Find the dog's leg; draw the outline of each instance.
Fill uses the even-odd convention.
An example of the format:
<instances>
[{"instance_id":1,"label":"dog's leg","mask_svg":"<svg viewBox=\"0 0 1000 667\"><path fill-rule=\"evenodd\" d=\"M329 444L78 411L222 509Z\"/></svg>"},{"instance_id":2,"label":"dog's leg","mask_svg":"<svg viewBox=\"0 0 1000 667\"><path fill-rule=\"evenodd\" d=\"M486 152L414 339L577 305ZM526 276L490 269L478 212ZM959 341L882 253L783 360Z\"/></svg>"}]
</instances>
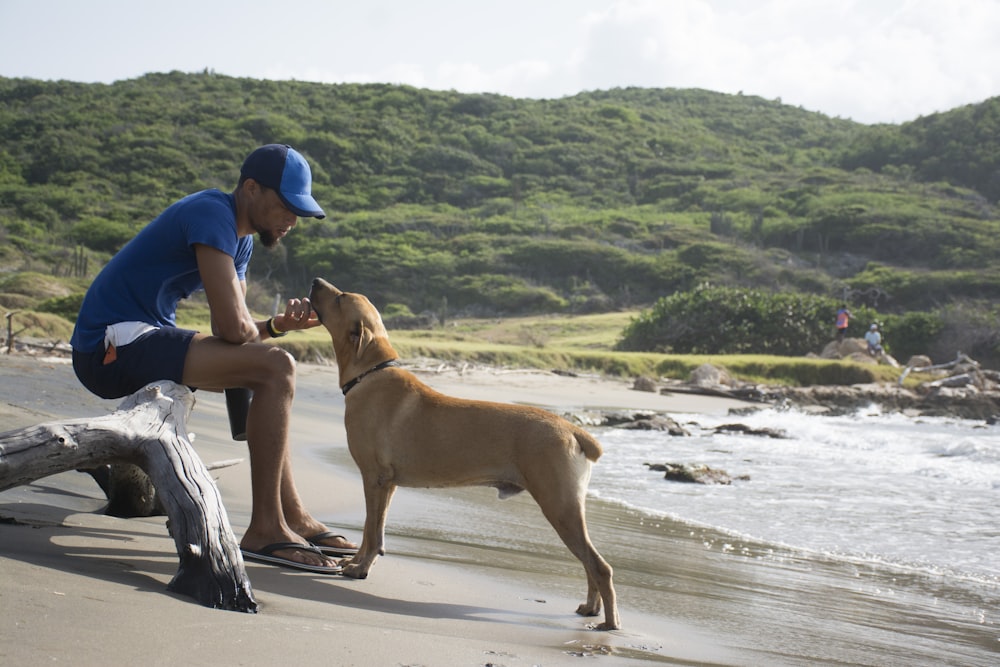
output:
<instances>
[{"instance_id":1,"label":"dog's leg","mask_svg":"<svg viewBox=\"0 0 1000 667\"><path fill-rule=\"evenodd\" d=\"M602 600L598 583L591 575L589 571L587 571L588 590L585 602L578 606L576 613L583 616L595 616L599 615L602 608Z\"/></svg>"},{"instance_id":2,"label":"dog's leg","mask_svg":"<svg viewBox=\"0 0 1000 667\"><path fill-rule=\"evenodd\" d=\"M614 573L611 567L599 554L590 541L586 525L583 493L570 492L565 495L553 493L551 487L544 496L533 494L542 511L569 549L582 563L588 579L588 592L586 601L577 608L576 613L585 616L599 616L603 600L605 615L605 621L595 627L600 630L609 630L621 628L612 578Z\"/></svg>"},{"instance_id":3,"label":"dog's leg","mask_svg":"<svg viewBox=\"0 0 1000 667\"><path fill-rule=\"evenodd\" d=\"M362 541L358 553L350 560L342 561L343 575L351 578L364 579L378 556L384 555L384 530L387 513L396 485L379 477L373 479L366 476L363 480L366 505L366 517Z\"/></svg>"}]
</instances>

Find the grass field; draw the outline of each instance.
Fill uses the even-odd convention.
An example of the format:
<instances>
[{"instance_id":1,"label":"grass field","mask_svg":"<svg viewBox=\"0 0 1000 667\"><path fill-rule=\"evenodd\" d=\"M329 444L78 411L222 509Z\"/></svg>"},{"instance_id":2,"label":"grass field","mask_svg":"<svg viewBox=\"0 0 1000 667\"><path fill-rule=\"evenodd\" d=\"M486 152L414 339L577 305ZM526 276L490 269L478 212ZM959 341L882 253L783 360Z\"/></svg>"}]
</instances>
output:
<instances>
[{"instance_id":1,"label":"grass field","mask_svg":"<svg viewBox=\"0 0 1000 667\"><path fill-rule=\"evenodd\" d=\"M620 312L589 315L556 315L495 319L462 319L431 329L389 330L390 339L402 358L474 363L513 368L534 368L629 378L641 376L687 380L694 369L705 363L723 367L738 380L763 384L799 386L819 384L850 384L870 382L896 382L900 371L890 367L802 357L783 357L768 355L682 355L615 351L614 347L623 329L638 312ZM318 354L324 358L332 358L332 348L324 330L314 330L278 342L301 360L310 361Z\"/></svg>"},{"instance_id":2,"label":"grass field","mask_svg":"<svg viewBox=\"0 0 1000 667\"><path fill-rule=\"evenodd\" d=\"M624 378L647 377L687 380L694 369L705 363L723 367L736 379L761 384L799 386L822 384L837 385L871 382L896 382L900 370L889 367L802 357L781 357L766 355L682 355L615 351L614 347L622 332L638 311L584 315L551 315L511 318L455 319L442 326L425 329L390 329L390 339L402 358L412 360L423 359L514 368L532 368ZM58 316L26 310L17 314L16 335L52 340L68 340L73 325ZM313 329L275 341L302 362L332 361L332 347L324 329ZM207 304L196 302L184 303L178 312L178 325L205 331L209 329Z\"/></svg>"}]
</instances>

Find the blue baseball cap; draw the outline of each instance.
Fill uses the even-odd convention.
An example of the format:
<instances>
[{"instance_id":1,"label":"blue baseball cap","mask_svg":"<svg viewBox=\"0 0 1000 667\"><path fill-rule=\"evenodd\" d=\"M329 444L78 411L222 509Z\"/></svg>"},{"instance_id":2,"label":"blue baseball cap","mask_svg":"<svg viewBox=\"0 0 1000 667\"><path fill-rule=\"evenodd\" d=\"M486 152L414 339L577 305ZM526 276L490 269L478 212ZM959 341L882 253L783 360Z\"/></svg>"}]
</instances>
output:
<instances>
[{"instance_id":1,"label":"blue baseball cap","mask_svg":"<svg viewBox=\"0 0 1000 667\"><path fill-rule=\"evenodd\" d=\"M303 156L288 145L280 144L268 144L253 151L246 159L241 168L241 179L252 178L260 184L276 191L284 205L299 217L325 218L325 213L311 194L311 169Z\"/></svg>"}]
</instances>

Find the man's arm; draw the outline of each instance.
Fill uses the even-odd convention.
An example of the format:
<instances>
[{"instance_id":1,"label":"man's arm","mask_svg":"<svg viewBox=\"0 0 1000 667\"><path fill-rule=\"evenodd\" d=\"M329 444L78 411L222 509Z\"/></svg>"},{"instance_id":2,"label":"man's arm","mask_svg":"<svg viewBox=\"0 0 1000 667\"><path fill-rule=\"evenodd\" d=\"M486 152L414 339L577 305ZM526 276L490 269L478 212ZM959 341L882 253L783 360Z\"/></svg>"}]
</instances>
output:
<instances>
[{"instance_id":1,"label":"man's arm","mask_svg":"<svg viewBox=\"0 0 1000 667\"><path fill-rule=\"evenodd\" d=\"M217 249L203 244L194 244L196 259L210 308L213 333L231 343L240 344L254 341L260 338L260 329L247 308L245 298L246 285L238 279L232 257Z\"/></svg>"},{"instance_id":2,"label":"man's arm","mask_svg":"<svg viewBox=\"0 0 1000 667\"><path fill-rule=\"evenodd\" d=\"M231 343L239 344L256 341L271 336L265 320L256 323L246 305L246 283L239 280L231 257L218 249L202 244L195 244L196 260L209 303L212 325L212 333ZM271 319L274 330L284 332L307 329L321 325L308 300L295 298L287 300L285 312Z\"/></svg>"}]
</instances>

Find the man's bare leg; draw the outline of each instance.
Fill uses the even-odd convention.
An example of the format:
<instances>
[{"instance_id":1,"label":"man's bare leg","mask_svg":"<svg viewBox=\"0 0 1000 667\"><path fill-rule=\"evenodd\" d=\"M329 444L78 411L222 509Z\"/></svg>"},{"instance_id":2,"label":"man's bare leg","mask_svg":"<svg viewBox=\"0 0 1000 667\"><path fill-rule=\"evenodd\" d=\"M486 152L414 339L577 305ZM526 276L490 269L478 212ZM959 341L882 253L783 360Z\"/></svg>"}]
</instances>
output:
<instances>
[{"instance_id":1,"label":"man's bare leg","mask_svg":"<svg viewBox=\"0 0 1000 667\"><path fill-rule=\"evenodd\" d=\"M329 531L328 527L313 518L305 508L295 486L290 463L283 467L283 475L281 485L281 502L286 522L292 530L306 540L312 539L316 536ZM336 548L357 548L358 545L351 542L340 536L334 536L321 539L313 539L314 543Z\"/></svg>"},{"instance_id":2,"label":"man's bare leg","mask_svg":"<svg viewBox=\"0 0 1000 667\"><path fill-rule=\"evenodd\" d=\"M247 439L250 455L252 495L252 509L250 523L241 541L241 547L255 551L275 542L291 542L306 543L305 537L324 531L325 527L306 511L293 482L288 438L295 379L295 363L292 357L278 347L256 343L234 345L215 337L199 334L192 341L185 363L183 383L212 391L235 386L249 387L254 393L247 421ZM274 555L313 565L335 565L335 560L307 551L289 549L276 551Z\"/></svg>"}]
</instances>

